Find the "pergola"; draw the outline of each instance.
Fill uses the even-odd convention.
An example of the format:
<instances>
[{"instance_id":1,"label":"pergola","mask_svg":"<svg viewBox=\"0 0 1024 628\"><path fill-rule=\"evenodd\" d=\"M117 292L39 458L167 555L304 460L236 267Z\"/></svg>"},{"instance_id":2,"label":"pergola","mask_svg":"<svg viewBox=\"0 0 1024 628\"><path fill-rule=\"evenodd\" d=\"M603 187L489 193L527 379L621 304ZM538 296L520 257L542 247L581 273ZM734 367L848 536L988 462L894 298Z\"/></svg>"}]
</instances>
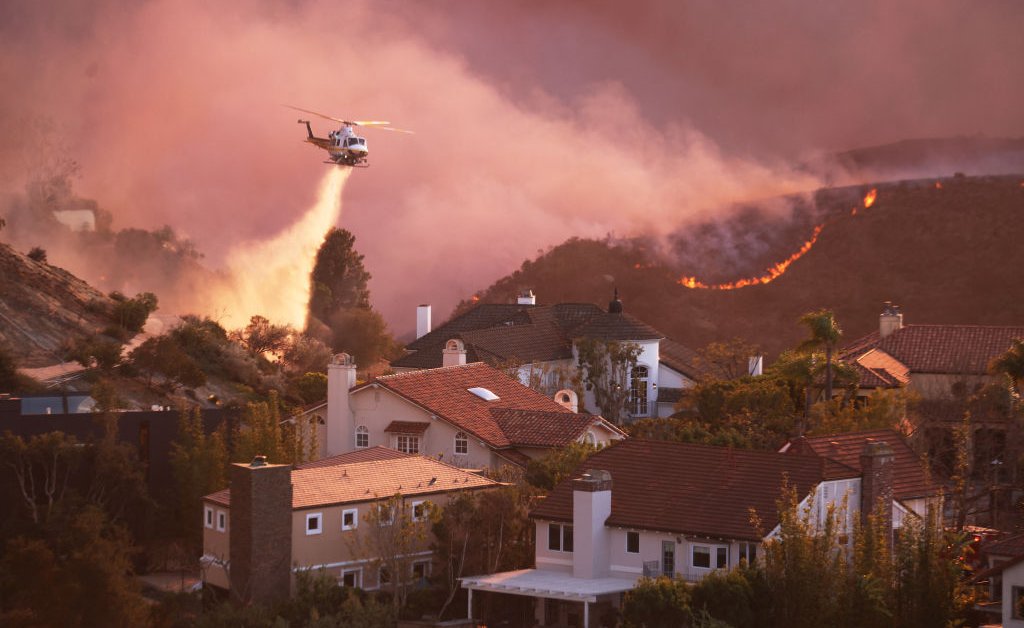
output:
<instances>
[{"instance_id":1,"label":"pergola","mask_svg":"<svg viewBox=\"0 0 1024 628\"><path fill-rule=\"evenodd\" d=\"M637 579L616 577L590 578L578 578L569 573L546 570L526 569L494 574L461 578L462 586L468 590L468 615L472 619L472 598L474 590L570 601L582 602L584 610L584 626L589 626L589 605L597 601L599 596L627 591L635 587Z\"/></svg>"}]
</instances>

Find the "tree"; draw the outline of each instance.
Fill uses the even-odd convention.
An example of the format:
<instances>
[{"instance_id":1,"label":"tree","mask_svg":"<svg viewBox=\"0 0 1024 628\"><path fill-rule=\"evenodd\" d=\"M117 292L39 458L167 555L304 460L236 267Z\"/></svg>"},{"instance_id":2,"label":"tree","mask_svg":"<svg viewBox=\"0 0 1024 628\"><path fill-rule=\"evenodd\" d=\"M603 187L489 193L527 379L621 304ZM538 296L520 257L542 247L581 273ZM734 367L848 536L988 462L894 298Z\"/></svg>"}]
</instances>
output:
<instances>
[{"instance_id":1,"label":"tree","mask_svg":"<svg viewBox=\"0 0 1024 628\"><path fill-rule=\"evenodd\" d=\"M591 444L574 442L564 447L550 450L539 458L531 459L528 463L524 478L531 485L543 491L550 491L560 482L571 474L582 465L585 460L598 451L598 448Z\"/></svg>"},{"instance_id":2,"label":"tree","mask_svg":"<svg viewBox=\"0 0 1024 628\"><path fill-rule=\"evenodd\" d=\"M367 285L371 276L363 267L363 256L354 249L355 237L350 231L332 227L326 235L317 253L311 277L309 316L325 322L329 320L332 313L342 309L356 308L369 309L369 292Z\"/></svg>"},{"instance_id":3,"label":"tree","mask_svg":"<svg viewBox=\"0 0 1024 628\"><path fill-rule=\"evenodd\" d=\"M375 310L359 308L344 308L336 311L327 319L331 330L330 345L334 352L345 352L353 356L357 363L368 367L384 359L394 358L399 351L399 346L390 333L382 316Z\"/></svg>"},{"instance_id":4,"label":"tree","mask_svg":"<svg viewBox=\"0 0 1024 628\"><path fill-rule=\"evenodd\" d=\"M364 516L365 528L358 541L351 541L358 546L352 548L353 554L363 553L375 557L374 563L382 578L389 577L394 591L393 602L395 610L404 607L408 592L408 576L412 571L413 555L425 545L433 521L437 515L436 509L428 502L422 502L422 513L413 513L400 493L375 503Z\"/></svg>"},{"instance_id":5,"label":"tree","mask_svg":"<svg viewBox=\"0 0 1024 628\"><path fill-rule=\"evenodd\" d=\"M635 366L642 349L638 344L628 342L608 341L591 338L578 338L574 344L576 350L578 366L585 389L593 393L596 405L600 409L602 416L615 423L622 423L627 417L626 406L631 390L629 376Z\"/></svg>"},{"instance_id":6,"label":"tree","mask_svg":"<svg viewBox=\"0 0 1024 628\"><path fill-rule=\"evenodd\" d=\"M299 396L303 402L308 404L320 401L327 398L328 378L324 373L318 372L308 372L295 380L294 385Z\"/></svg>"},{"instance_id":7,"label":"tree","mask_svg":"<svg viewBox=\"0 0 1024 628\"><path fill-rule=\"evenodd\" d=\"M47 263L47 252L43 248L36 246L31 249L27 254L28 258L36 262L43 263L43 264Z\"/></svg>"},{"instance_id":8,"label":"tree","mask_svg":"<svg viewBox=\"0 0 1024 628\"><path fill-rule=\"evenodd\" d=\"M689 587L683 580L660 576L655 579L645 577L640 579L637 586L625 593L622 609L622 624L628 628L677 628L691 625L693 617Z\"/></svg>"},{"instance_id":9,"label":"tree","mask_svg":"<svg viewBox=\"0 0 1024 628\"><path fill-rule=\"evenodd\" d=\"M295 332L289 325L276 325L261 315L255 315L250 318L249 324L242 330L236 332L232 335L252 354L257 356L267 353L281 356L289 346L289 339Z\"/></svg>"},{"instance_id":10,"label":"tree","mask_svg":"<svg viewBox=\"0 0 1024 628\"><path fill-rule=\"evenodd\" d=\"M996 373L1001 373L1007 376L1012 382L1019 397L1024 389L1024 339L1014 339L1009 349L1000 356L994 359L990 366L990 370Z\"/></svg>"},{"instance_id":11,"label":"tree","mask_svg":"<svg viewBox=\"0 0 1024 628\"><path fill-rule=\"evenodd\" d=\"M202 510L201 497L227 487L226 473L228 458L223 435L220 430L208 435L205 430L200 409L191 410L182 409L179 416L177 436L171 445L170 460L177 496L174 514L177 532L188 540L193 549L201 549L201 528L195 524L201 519Z\"/></svg>"},{"instance_id":12,"label":"tree","mask_svg":"<svg viewBox=\"0 0 1024 628\"><path fill-rule=\"evenodd\" d=\"M760 348L737 337L727 342L713 342L698 351L694 361L696 366L700 369L702 377L713 379L737 379L751 374L749 359L760 354Z\"/></svg>"},{"instance_id":13,"label":"tree","mask_svg":"<svg viewBox=\"0 0 1024 628\"><path fill-rule=\"evenodd\" d=\"M206 375L192 357L186 353L172 337L167 335L162 335L150 338L134 349L129 356L132 363L136 368L148 375L147 385L152 385L153 375L158 374L163 376L174 385L181 385L191 388L202 386L206 381Z\"/></svg>"},{"instance_id":14,"label":"tree","mask_svg":"<svg viewBox=\"0 0 1024 628\"><path fill-rule=\"evenodd\" d=\"M832 399L832 356L835 348L842 335L842 331L831 310L823 309L801 315L799 322L807 327L811 336L801 344L798 350L806 353L810 353L817 349L824 348L825 352L825 391L827 400Z\"/></svg>"},{"instance_id":15,"label":"tree","mask_svg":"<svg viewBox=\"0 0 1024 628\"><path fill-rule=\"evenodd\" d=\"M134 333L141 332L150 314L158 309L158 298L150 292L136 294L134 298L128 299L118 292L114 292L109 295L115 300L113 316L116 323L129 332Z\"/></svg>"}]
</instances>

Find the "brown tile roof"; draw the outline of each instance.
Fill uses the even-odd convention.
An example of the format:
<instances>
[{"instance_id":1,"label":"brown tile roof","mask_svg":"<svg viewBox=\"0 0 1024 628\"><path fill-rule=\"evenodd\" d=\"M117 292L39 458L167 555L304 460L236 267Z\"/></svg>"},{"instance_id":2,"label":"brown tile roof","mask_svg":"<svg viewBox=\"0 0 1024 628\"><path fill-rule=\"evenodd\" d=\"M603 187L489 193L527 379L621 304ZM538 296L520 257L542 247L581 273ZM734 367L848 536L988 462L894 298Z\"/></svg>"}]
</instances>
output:
<instances>
[{"instance_id":1,"label":"brown tile roof","mask_svg":"<svg viewBox=\"0 0 1024 628\"><path fill-rule=\"evenodd\" d=\"M429 428L430 423L426 422L404 421L396 421L391 421L384 431L388 433L413 434L422 434Z\"/></svg>"},{"instance_id":2,"label":"brown tile roof","mask_svg":"<svg viewBox=\"0 0 1024 628\"><path fill-rule=\"evenodd\" d=\"M697 359L697 353L687 347L665 337L659 344L659 359L668 366L695 381L699 380L703 374L700 368L696 367Z\"/></svg>"},{"instance_id":3,"label":"brown tile roof","mask_svg":"<svg viewBox=\"0 0 1024 628\"><path fill-rule=\"evenodd\" d=\"M1024 338L1024 327L1003 327L968 325L907 325L884 338L874 332L854 342L843 350L843 357L855 357L872 348L879 348L906 366L910 372L952 374L987 374L989 363L1008 349L1014 339Z\"/></svg>"},{"instance_id":4,"label":"brown tile roof","mask_svg":"<svg viewBox=\"0 0 1024 628\"><path fill-rule=\"evenodd\" d=\"M466 489L475 489L499 486L496 482L431 458L420 456L405 456L398 458L297 469L292 471L292 508L296 510L350 503L370 501L400 493L405 496L424 495ZM206 500L230 506L230 488L204 497Z\"/></svg>"},{"instance_id":5,"label":"brown tile roof","mask_svg":"<svg viewBox=\"0 0 1024 628\"><path fill-rule=\"evenodd\" d=\"M805 454L810 453L836 461L861 473L860 456L867 441L872 440L885 443L891 447L894 453L893 482L894 496L898 499L907 499L935 495L938 489L930 480L921 459L911 448L903 436L894 430L888 429L879 429L849 433L807 437L793 441L787 453Z\"/></svg>"},{"instance_id":6,"label":"brown tile roof","mask_svg":"<svg viewBox=\"0 0 1024 628\"><path fill-rule=\"evenodd\" d=\"M1006 556L1017 556L1024 555L1024 534L1016 534L987 543L982 546L981 552L987 555Z\"/></svg>"},{"instance_id":7,"label":"brown tile roof","mask_svg":"<svg viewBox=\"0 0 1024 628\"><path fill-rule=\"evenodd\" d=\"M909 368L891 355L880 349L875 348L867 351L856 358L856 363L875 374L897 384L906 385L909 381Z\"/></svg>"},{"instance_id":8,"label":"brown tile roof","mask_svg":"<svg viewBox=\"0 0 1024 628\"><path fill-rule=\"evenodd\" d=\"M376 446L357 450L314 461L303 463L295 466L296 469L304 469L315 468L360 462L386 460L406 457L410 455L388 448L381 446Z\"/></svg>"},{"instance_id":9,"label":"brown tile roof","mask_svg":"<svg viewBox=\"0 0 1024 628\"><path fill-rule=\"evenodd\" d=\"M400 368L436 368L442 365L442 352L445 342L452 338L459 338L465 343L468 361L483 361L493 364L512 362L529 363L572 358L572 338L586 336L608 340L644 340L664 338L663 334L627 314L610 314L596 305L585 303L563 303L547 306L496 304L481 304L411 343L406 347L413 352L393 362L393 366ZM681 362L686 362L684 347L679 352Z\"/></svg>"},{"instance_id":10,"label":"brown tile roof","mask_svg":"<svg viewBox=\"0 0 1024 628\"><path fill-rule=\"evenodd\" d=\"M585 414L571 413L558 413L496 408L492 410L492 415L504 434L513 445L519 447L560 447L576 441L591 425L603 421L600 417ZM608 424L613 430L621 431Z\"/></svg>"},{"instance_id":11,"label":"brown tile roof","mask_svg":"<svg viewBox=\"0 0 1024 628\"><path fill-rule=\"evenodd\" d=\"M483 363L473 363L466 365L415 371L380 377L353 390L357 390L368 386L379 385L422 407L428 411L484 441L493 448L511 447L513 443L496 420L491 410L502 409L538 412L534 420L544 417L552 424L558 424L558 414L572 416L572 412L558 404L552 399L521 384L507 374ZM487 401L468 391L472 387L483 387L498 395L498 400Z\"/></svg>"},{"instance_id":12,"label":"brown tile roof","mask_svg":"<svg viewBox=\"0 0 1024 628\"><path fill-rule=\"evenodd\" d=\"M574 477L587 468L608 470L612 478L612 512L605 525L720 538L759 540L760 536L750 522L750 510L755 509L761 519L765 535L779 523L776 504L785 477L801 498L824 478L856 477L856 472L834 465L828 468L822 458L761 451L741 450L677 442L629 439L610 445L589 458ZM530 513L533 518L560 521L572 521L572 495L571 480L559 484L545 500Z\"/></svg>"}]
</instances>

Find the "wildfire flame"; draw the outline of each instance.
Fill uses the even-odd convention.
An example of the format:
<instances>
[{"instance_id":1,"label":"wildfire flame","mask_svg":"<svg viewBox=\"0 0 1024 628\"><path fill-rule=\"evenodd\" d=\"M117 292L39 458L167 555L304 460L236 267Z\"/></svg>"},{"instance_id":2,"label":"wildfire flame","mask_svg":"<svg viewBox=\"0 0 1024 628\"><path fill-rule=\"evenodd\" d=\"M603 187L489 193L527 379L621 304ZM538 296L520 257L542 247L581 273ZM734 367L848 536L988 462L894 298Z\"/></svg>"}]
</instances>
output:
<instances>
[{"instance_id":1,"label":"wildfire flame","mask_svg":"<svg viewBox=\"0 0 1024 628\"><path fill-rule=\"evenodd\" d=\"M943 189L943 186L941 182L940 181L936 181L935 184L935 188L938 189Z\"/></svg>"},{"instance_id":2,"label":"wildfire flame","mask_svg":"<svg viewBox=\"0 0 1024 628\"><path fill-rule=\"evenodd\" d=\"M476 303L480 301L480 297L479 296L474 294L473 296L472 294L471 301L474 303Z\"/></svg>"},{"instance_id":3,"label":"wildfire flame","mask_svg":"<svg viewBox=\"0 0 1024 628\"><path fill-rule=\"evenodd\" d=\"M865 208L869 208L875 203L877 196L877 189L872 189L864 198L863 202Z\"/></svg>"},{"instance_id":4,"label":"wildfire flame","mask_svg":"<svg viewBox=\"0 0 1024 628\"><path fill-rule=\"evenodd\" d=\"M824 226L823 224L815 227L810 239L803 244L800 249L781 262L776 263L760 276L741 279L734 282L710 285L699 281L694 277L683 276L677 281L681 285L692 289L731 290L756 285L767 284L785 273L789 266L809 251L815 243Z\"/></svg>"}]
</instances>

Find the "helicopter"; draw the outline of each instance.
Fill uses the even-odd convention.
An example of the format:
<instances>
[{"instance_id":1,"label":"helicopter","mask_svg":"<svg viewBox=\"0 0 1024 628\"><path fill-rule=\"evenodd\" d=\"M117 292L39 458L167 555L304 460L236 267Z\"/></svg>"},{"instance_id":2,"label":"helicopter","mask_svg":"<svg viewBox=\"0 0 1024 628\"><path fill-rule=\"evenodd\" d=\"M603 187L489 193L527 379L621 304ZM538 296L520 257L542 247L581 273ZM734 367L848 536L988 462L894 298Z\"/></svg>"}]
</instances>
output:
<instances>
[{"instance_id":1,"label":"helicopter","mask_svg":"<svg viewBox=\"0 0 1024 628\"><path fill-rule=\"evenodd\" d=\"M296 123L305 124L308 135L306 141L329 152L329 160L323 163L342 165L353 167L369 167L368 160L368 150L366 140L356 134L353 127L374 127L384 130L405 133L414 133L410 131L391 127L388 121L358 121L346 120L330 116L317 112L296 107L289 105L285 105L290 108L327 119L341 124L342 128L330 132L326 138L314 136L309 120L299 119Z\"/></svg>"}]
</instances>

